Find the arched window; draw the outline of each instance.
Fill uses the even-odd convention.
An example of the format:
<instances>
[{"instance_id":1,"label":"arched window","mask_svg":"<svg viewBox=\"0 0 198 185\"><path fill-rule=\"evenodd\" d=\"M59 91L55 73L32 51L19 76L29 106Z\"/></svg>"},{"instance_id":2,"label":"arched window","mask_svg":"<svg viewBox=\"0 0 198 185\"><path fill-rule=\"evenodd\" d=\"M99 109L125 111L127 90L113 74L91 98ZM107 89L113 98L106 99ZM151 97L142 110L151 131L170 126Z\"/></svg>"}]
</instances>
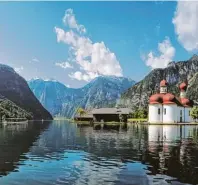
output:
<instances>
[{"instance_id":1,"label":"arched window","mask_svg":"<svg viewBox=\"0 0 198 185\"><path fill-rule=\"evenodd\" d=\"M158 113L160 116L160 108L158 108Z\"/></svg>"}]
</instances>

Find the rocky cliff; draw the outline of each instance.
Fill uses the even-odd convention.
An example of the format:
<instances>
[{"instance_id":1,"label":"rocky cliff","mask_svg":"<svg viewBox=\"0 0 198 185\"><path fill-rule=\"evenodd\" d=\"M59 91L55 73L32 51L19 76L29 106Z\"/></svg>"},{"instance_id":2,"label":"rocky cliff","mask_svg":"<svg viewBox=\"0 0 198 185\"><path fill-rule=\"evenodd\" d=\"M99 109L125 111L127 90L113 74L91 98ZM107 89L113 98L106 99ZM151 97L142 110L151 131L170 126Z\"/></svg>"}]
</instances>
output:
<instances>
[{"instance_id":1,"label":"rocky cliff","mask_svg":"<svg viewBox=\"0 0 198 185\"><path fill-rule=\"evenodd\" d=\"M82 107L86 109L90 109L94 107L105 107L114 106L121 93L125 91L128 88L132 86L135 82L130 79L122 77L104 76L100 76L92 81L88 84L81 88L77 89L68 88L62 84L56 81L47 81L39 79L28 81L29 86L35 95L45 108L50 111L52 115L57 115L61 116L70 117L74 116L77 107Z\"/></svg>"},{"instance_id":2,"label":"rocky cliff","mask_svg":"<svg viewBox=\"0 0 198 185\"><path fill-rule=\"evenodd\" d=\"M32 119L52 119L52 117L49 112L45 109L43 107L41 104L34 95L30 89L26 81L18 74L14 71L14 69L6 65L0 64L0 95L5 98L9 100L19 107L32 115Z\"/></svg>"},{"instance_id":3,"label":"rocky cliff","mask_svg":"<svg viewBox=\"0 0 198 185\"><path fill-rule=\"evenodd\" d=\"M198 97L195 92L196 92L196 88L198 88L197 78L198 66L198 56L196 55L195 55L187 61L171 62L166 69L157 69L153 70L142 80L130 88L125 92L121 95L121 100L122 104L124 104L132 108L132 109L141 108L147 108L149 96L159 90L159 84L162 79L166 79L168 81L169 85L169 92L171 92L177 95L179 95L179 91L178 87L181 82L186 80L189 82L189 86L187 90L187 95L191 98L196 101L198 100Z\"/></svg>"}]
</instances>

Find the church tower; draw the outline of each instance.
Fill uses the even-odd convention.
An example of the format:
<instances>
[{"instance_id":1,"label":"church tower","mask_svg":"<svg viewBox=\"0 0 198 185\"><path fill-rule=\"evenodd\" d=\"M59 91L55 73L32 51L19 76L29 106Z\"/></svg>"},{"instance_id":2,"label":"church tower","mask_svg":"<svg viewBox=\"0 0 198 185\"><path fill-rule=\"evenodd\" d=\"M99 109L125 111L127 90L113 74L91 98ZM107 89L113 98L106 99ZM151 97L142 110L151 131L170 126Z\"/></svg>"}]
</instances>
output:
<instances>
[{"instance_id":1,"label":"church tower","mask_svg":"<svg viewBox=\"0 0 198 185\"><path fill-rule=\"evenodd\" d=\"M162 80L160 83L160 93L162 94L166 94L168 91L168 84L166 80Z\"/></svg>"}]
</instances>

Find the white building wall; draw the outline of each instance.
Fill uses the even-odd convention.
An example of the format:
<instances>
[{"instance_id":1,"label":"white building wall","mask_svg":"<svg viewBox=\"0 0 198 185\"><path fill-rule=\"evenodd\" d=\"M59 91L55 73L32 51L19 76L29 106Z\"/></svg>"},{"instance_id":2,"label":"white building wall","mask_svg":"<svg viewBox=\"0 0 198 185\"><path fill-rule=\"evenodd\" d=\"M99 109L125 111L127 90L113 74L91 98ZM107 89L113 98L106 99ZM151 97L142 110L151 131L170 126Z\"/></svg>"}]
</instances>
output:
<instances>
[{"instance_id":1,"label":"white building wall","mask_svg":"<svg viewBox=\"0 0 198 185\"><path fill-rule=\"evenodd\" d=\"M149 107L149 123L161 123L162 121L162 116L163 112L162 109L162 105L160 104L150 104ZM160 109L160 114L158 114L158 109Z\"/></svg>"},{"instance_id":2,"label":"white building wall","mask_svg":"<svg viewBox=\"0 0 198 185\"><path fill-rule=\"evenodd\" d=\"M185 122L184 117L184 107L182 107L178 106L177 109L177 122L181 123L179 122ZM181 115L180 117L181 113L180 112L182 111L182 120L180 119Z\"/></svg>"},{"instance_id":3,"label":"white building wall","mask_svg":"<svg viewBox=\"0 0 198 185\"><path fill-rule=\"evenodd\" d=\"M190 107L185 107L184 110L185 116L184 114L185 120L185 122L191 122L192 121L191 117L189 113L191 109Z\"/></svg>"},{"instance_id":4,"label":"white building wall","mask_svg":"<svg viewBox=\"0 0 198 185\"><path fill-rule=\"evenodd\" d=\"M176 123L177 121L177 105L175 104L166 104L168 105L163 105L163 123ZM165 112L166 109L166 114Z\"/></svg>"},{"instance_id":5,"label":"white building wall","mask_svg":"<svg viewBox=\"0 0 198 185\"><path fill-rule=\"evenodd\" d=\"M149 107L149 123L170 123L191 122L192 120L192 119L189 115L189 111L192 109L188 107L183 107L178 106L175 104L170 104L166 105L158 104L150 104ZM180 119L180 111L182 111L182 119ZM158 109L160 109L160 114L158 114ZM166 114L164 114L164 109L166 109Z\"/></svg>"}]
</instances>

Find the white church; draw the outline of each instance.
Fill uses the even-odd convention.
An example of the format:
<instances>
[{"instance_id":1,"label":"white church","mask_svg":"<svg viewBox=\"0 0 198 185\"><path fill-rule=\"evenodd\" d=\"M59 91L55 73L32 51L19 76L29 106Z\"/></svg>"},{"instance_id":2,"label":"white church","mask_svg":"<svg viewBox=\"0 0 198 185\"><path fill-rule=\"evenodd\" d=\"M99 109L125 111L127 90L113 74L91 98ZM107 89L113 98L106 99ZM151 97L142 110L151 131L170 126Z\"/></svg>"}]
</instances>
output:
<instances>
[{"instance_id":1,"label":"white church","mask_svg":"<svg viewBox=\"0 0 198 185\"><path fill-rule=\"evenodd\" d=\"M176 96L168 92L168 84L166 80L162 80L160 83L160 93L154 94L149 98L149 120L148 118L149 123L180 123L191 122L192 120L190 116L190 111L193 105L193 101L189 100L186 96L187 83L182 82L179 87L180 89L180 97L176 97Z\"/></svg>"}]
</instances>

